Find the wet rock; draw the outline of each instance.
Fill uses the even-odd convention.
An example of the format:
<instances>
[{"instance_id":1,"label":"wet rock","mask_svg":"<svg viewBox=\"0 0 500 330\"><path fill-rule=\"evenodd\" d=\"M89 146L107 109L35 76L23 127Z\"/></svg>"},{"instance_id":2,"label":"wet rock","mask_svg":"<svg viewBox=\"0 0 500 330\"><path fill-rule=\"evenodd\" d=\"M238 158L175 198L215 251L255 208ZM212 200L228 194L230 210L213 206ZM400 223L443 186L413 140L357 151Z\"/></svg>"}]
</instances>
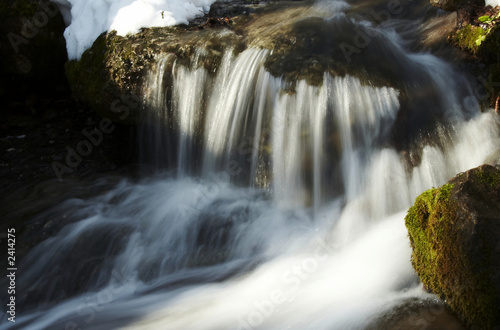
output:
<instances>
[{"instance_id":1,"label":"wet rock","mask_svg":"<svg viewBox=\"0 0 500 330\"><path fill-rule=\"evenodd\" d=\"M424 329L429 330L465 330L466 328L446 306L443 302L437 299L430 299L410 298L402 301L387 311L383 313L374 321L366 327L366 330L397 330L401 329L410 330Z\"/></svg>"},{"instance_id":2,"label":"wet rock","mask_svg":"<svg viewBox=\"0 0 500 330\"><path fill-rule=\"evenodd\" d=\"M458 175L441 188L428 190L417 198L414 205L409 210L405 220L412 248L412 265L426 288L444 299L449 307L472 329L493 329L500 326L500 247L498 240L500 233L500 169L487 164Z\"/></svg>"},{"instance_id":3,"label":"wet rock","mask_svg":"<svg viewBox=\"0 0 500 330\"><path fill-rule=\"evenodd\" d=\"M400 82L404 74L392 64L398 60L398 54L380 47L386 42L382 34L375 34L358 49L353 44L359 37L358 27L351 19L328 20L330 13L317 8L308 2L283 1L254 7L240 2L215 3L211 14L186 26L144 29L137 34L122 37L113 32L101 35L83 55L80 61L70 61L66 66L66 72L75 95L96 109L101 115L116 119L117 108L113 106L124 96L144 95L146 73L156 66L163 57L173 54L176 65L182 65L192 68L203 67L211 74L215 74L225 53L232 49L234 56L250 47L270 50L267 58L264 66L274 77L281 77L289 82L291 91L298 80L306 80L308 84L318 86L322 84L325 73L335 76L351 75L358 78L366 85L400 87ZM140 111L134 109L126 120L136 122ZM381 54L377 57L362 56L366 53ZM340 33L331 36L332 29L340 29Z\"/></svg>"},{"instance_id":4,"label":"wet rock","mask_svg":"<svg viewBox=\"0 0 500 330\"><path fill-rule=\"evenodd\" d=\"M75 97L85 102L104 117L125 123L137 122L142 104L142 100L139 96L144 94L146 73L163 57L169 54L174 55L179 64L195 67L192 63L197 46L206 50L198 56L197 63L202 66L210 72L215 72L222 58L222 49L226 48L226 43L234 43L235 35L230 33L222 36L218 34L218 29L211 29L193 30L189 27L147 28L141 32L127 37L118 36L115 32L103 34L96 40L91 48L84 53L79 61L72 60L66 64L66 73Z\"/></svg>"},{"instance_id":5,"label":"wet rock","mask_svg":"<svg viewBox=\"0 0 500 330\"><path fill-rule=\"evenodd\" d=\"M484 0L430 0L430 3L434 6L447 11L455 11L466 8L467 7L484 7L485 3Z\"/></svg>"},{"instance_id":6,"label":"wet rock","mask_svg":"<svg viewBox=\"0 0 500 330\"><path fill-rule=\"evenodd\" d=\"M497 82L500 81L500 66L498 63L498 55L500 51L499 7L493 8L489 6L484 7L484 2L478 2L468 3L457 11L457 28L448 37L448 41L453 45L463 51L466 56L468 65L473 73L481 83L480 89L481 91L478 98L483 108L491 107L498 111L498 103L500 96L500 89Z\"/></svg>"}]
</instances>

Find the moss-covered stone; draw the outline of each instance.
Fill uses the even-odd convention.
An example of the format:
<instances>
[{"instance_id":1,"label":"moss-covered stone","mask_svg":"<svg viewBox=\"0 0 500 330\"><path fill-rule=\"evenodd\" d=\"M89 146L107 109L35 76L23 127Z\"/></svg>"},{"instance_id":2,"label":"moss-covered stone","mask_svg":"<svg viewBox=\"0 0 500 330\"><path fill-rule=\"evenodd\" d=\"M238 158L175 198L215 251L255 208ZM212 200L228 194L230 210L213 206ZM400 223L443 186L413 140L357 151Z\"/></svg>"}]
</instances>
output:
<instances>
[{"instance_id":1,"label":"moss-covered stone","mask_svg":"<svg viewBox=\"0 0 500 330\"><path fill-rule=\"evenodd\" d=\"M486 30L479 26L473 26L469 24L463 28L458 31L453 37L453 42L460 48L468 51L473 54L477 54L479 49L480 43L484 37L485 38L488 33Z\"/></svg>"},{"instance_id":2,"label":"moss-covered stone","mask_svg":"<svg viewBox=\"0 0 500 330\"><path fill-rule=\"evenodd\" d=\"M500 247L497 242L500 232L500 170L488 165L483 166L458 175L447 184L437 189L430 189L419 196L408 212L405 221L413 251L412 256L412 264L425 287L445 300L450 307L473 329L492 329L500 324Z\"/></svg>"},{"instance_id":3,"label":"moss-covered stone","mask_svg":"<svg viewBox=\"0 0 500 330\"><path fill-rule=\"evenodd\" d=\"M465 51L471 55L472 63L481 62L475 73L478 77L487 77L481 80L483 89L488 92L482 101L482 105L488 107L498 107L497 102L500 96L500 87L498 83L500 80L500 21L498 9L481 9L481 7L472 7L474 10L462 12L462 27L458 28L455 32L451 33L448 39L455 46Z\"/></svg>"},{"instance_id":4,"label":"moss-covered stone","mask_svg":"<svg viewBox=\"0 0 500 330\"><path fill-rule=\"evenodd\" d=\"M125 95L142 95L144 80L149 69L157 63L159 59L168 54L174 54L178 63L192 68L203 67L210 73L215 73L221 61L224 49L228 49L228 45L237 44L237 36L233 33L220 34L220 30L194 30L186 25L173 27L144 29L139 33L125 37L116 35L116 32L104 33L94 42L93 46L84 53L79 61L74 60L66 63L66 74L76 97L88 103L102 115L114 119L117 115L111 111L113 102ZM126 121L135 121L138 116L130 116Z\"/></svg>"}]
</instances>

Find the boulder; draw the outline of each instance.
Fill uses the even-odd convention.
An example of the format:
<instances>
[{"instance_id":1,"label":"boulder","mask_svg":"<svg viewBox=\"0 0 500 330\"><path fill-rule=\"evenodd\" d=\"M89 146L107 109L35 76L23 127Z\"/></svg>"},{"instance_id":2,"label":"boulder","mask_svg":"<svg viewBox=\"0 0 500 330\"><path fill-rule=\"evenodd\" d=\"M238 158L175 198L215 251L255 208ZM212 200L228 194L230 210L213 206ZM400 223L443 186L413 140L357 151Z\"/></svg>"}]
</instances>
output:
<instances>
[{"instance_id":1,"label":"boulder","mask_svg":"<svg viewBox=\"0 0 500 330\"><path fill-rule=\"evenodd\" d=\"M412 248L412 265L426 288L443 299L456 314L472 329L497 329L500 324L500 169L487 164L458 175L440 188L429 190L420 195L409 210L405 220Z\"/></svg>"},{"instance_id":2,"label":"boulder","mask_svg":"<svg viewBox=\"0 0 500 330\"><path fill-rule=\"evenodd\" d=\"M142 29L139 33L122 37L113 31L100 36L78 61L69 61L66 66L66 73L72 89L78 99L90 105L103 116L115 119L113 104L122 103L122 98L145 94L147 74L159 66L163 58L171 55L177 65L182 65L194 69L200 67L215 75L225 52L232 49L234 56L249 48L268 49L269 53L264 64L267 71L290 82L290 92L298 80L306 80L308 84L318 86L322 84L325 73L335 76L349 75L360 79L364 85L399 88L401 80L405 79L405 72L393 65L401 56L393 51L385 51L384 56L370 57L363 54L380 52L380 45L386 42L385 37L379 33L368 38L363 31L358 32L358 25L352 19L327 20L328 12L319 11L308 1L284 1L256 6L234 1L230 2L216 2L207 16L196 19L189 24L170 27ZM140 115L138 110L126 118L135 123ZM368 13L365 18L377 24L382 22ZM361 45L357 43L362 36L366 38ZM401 12L397 11L390 17L397 17ZM332 35L331 31L339 29L339 33ZM171 64L165 72L172 72ZM163 79L172 79L168 73Z\"/></svg>"}]
</instances>

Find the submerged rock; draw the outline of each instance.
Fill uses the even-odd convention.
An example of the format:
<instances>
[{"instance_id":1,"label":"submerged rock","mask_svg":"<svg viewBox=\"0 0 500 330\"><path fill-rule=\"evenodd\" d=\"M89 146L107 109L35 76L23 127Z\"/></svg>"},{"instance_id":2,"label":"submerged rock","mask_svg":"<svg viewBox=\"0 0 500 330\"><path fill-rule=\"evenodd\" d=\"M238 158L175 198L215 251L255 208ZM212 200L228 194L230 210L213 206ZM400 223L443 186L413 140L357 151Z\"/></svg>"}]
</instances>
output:
<instances>
[{"instance_id":1,"label":"submerged rock","mask_svg":"<svg viewBox=\"0 0 500 330\"><path fill-rule=\"evenodd\" d=\"M493 329L500 326L500 244L498 238L500 234L500 169L488 165L484 165L460 174L439 189L430 189L418 197L406 216L405 221L413 251L412 256L412 265L426 288L444 299L453 311L472 329Z\"/></svg>"},{"instance_id":2,"label":"submerged rock","mask_svg":"<svg viewBox=\"0 0 500 330\"><path fill-rule=\"evenodd\" d=\"M418 330L422 329L431 330L466 330L465 326L462 324L443 302L438 299L407 298L403 300L379 316L370 324L364 330L400 329L409 330Z\"/></svg>"}]
</instances>

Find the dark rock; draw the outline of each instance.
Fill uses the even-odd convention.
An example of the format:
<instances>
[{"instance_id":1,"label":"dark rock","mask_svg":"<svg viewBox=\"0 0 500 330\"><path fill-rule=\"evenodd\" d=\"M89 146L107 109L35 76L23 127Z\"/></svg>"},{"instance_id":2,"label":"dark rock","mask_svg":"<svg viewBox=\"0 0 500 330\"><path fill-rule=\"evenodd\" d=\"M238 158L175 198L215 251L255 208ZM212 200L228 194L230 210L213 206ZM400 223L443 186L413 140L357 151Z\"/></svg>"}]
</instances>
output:
<instances>
[{"instance_id":1,"label":"dark rock","mask_svg":"<svg viewBox=\"0 0 500 330\"><path fill-rule=\"evenodd\" d=\"M62 17L56 5L48 0L37 1L33 0L4 0L0 6L0 98L4 103L16 98L20 98L31 92L42 97L47 93L67 91L67 85L63 67L67 59L65 41L63 35L65 25Z\"/></svg>"},{"instance_id":2,"label":"dark rock","mask_svg":"<svg viewBox=\"0 0 500 330\"><path fill-rule=\"evenodd\" d=\"M241 15L248 15L256 11L255 9L247 5L250 3L247 1L236 1L228 3L226 2L220 2L218 1L211 5L210 10L207 16L214 18L223 18L228 17L228 18Z\"/></svg>"},{"instance_id":3,"label":"dark rock","mask_svg":"<svg viewBox=\"0 0 500 330\"><path fill-rule=\"evenodd\" d=\"M447 11L456 11L465 7L475 6L479 6L483 7L485 3L484 0L430 0L430 3L434 6Z\"/></svg>"},{"instance_id":4,"label":"dark rock","mask_svg":"<svg viewBox=\"0 0 500 330\"><path fill-rule=\"evenodd\" d=\"M409 210L405 220L412 248L412 264L425 287L445 300L452 310L472 329L493 329L500 326L500 245L498 239L500 235L500 170L490 165L484 165L458 175L441 188L428 190L417 198L415 204Z\"/></svg>"},{"instance_id":5,"label":"dark rock","mask_svg":"<svg viewBox=\"0 0 500 330\"><path fill-rule=\"evenodd\" d=\"M376 318L373 322L366 327L365 330L402 330L418 330L422 329L431 330L465 330L466 328L446 306L443 302L438 299L428 299L410 298L402 301Z\"/></svg>"}]
</instances>

